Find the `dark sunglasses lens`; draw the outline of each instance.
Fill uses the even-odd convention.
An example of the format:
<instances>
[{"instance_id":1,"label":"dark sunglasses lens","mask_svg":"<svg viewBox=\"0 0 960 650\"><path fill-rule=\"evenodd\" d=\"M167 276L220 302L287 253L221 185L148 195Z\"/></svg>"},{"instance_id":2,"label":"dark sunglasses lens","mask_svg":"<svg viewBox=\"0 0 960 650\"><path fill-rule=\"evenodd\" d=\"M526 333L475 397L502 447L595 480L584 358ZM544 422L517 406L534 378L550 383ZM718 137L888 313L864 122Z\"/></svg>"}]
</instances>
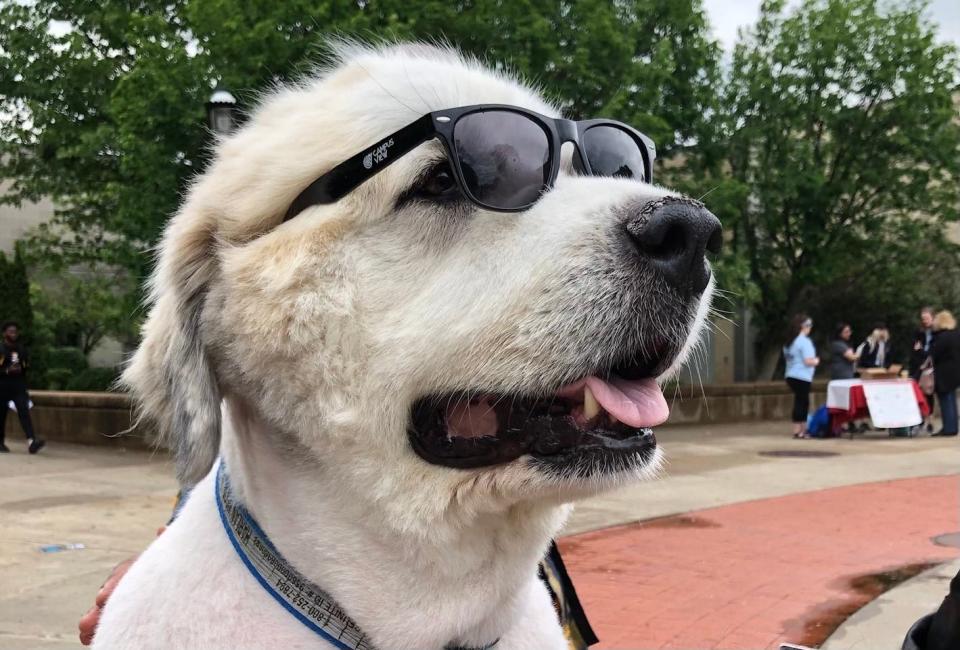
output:
<instances>
[{"instance_id":1,"label":"dark sunglasses lens","mask_svg":"<svg viewBox=\"0 0 960 650\"><path fill-rule=\"evenodd\" d=\"M550 145L546 132L535 122L521 114L505 111L484 111L463 116L456 122L453 134L454 146L466 187L476 200L492 208L505 209L520 209L533 204L546 186L550 171Z\"/></svg>"},{"instance_id":2,"label":"dark sunglasses lens","mask_svg":"<svg viewBox=\"0 0 960 650\"><path fill-rule=\"evenodd\" d=\"M610 126L595 126L585 131L582 140L586 156L594 176L624 177L645 181L649 180L643 155L638 142L624 130Z\"/></svg>"}]
</instances>

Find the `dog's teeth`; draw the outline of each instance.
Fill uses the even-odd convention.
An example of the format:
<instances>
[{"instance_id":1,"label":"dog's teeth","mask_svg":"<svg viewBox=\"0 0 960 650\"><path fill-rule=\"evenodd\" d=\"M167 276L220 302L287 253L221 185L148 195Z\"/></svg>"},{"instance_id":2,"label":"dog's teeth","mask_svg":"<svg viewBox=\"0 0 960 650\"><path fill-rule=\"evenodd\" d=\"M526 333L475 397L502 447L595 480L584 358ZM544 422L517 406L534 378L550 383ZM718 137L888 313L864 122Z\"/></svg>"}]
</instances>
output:
<instances>
[{"instance_id":1,"label":"dog's teeth","mask_svg":"<svg viewBox=\"0 0 960 650\"><path fill-rule=\"evenodd\" d=\"M584 401L583 414L586 419L589 420L595 417L601 411L600 406L589 388L585 386L584 389Z\"/></svg>"}]
</instances>

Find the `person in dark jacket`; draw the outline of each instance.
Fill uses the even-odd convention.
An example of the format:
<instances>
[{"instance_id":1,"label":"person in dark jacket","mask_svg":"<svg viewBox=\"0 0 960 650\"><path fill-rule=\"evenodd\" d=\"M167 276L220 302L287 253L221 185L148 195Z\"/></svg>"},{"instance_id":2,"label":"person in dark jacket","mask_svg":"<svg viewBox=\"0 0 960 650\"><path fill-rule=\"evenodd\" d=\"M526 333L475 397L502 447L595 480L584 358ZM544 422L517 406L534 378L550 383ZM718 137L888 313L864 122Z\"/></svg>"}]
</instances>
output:
<instances>
[{"instance_id":1,"label":"person in dark jacket","mask_svg":"<svg viewBox=\"0 0 960 650\"><path fill-rule=\"evenodd\" d=\"M877 368L889 368L893 363L893 355L890 342L890 334L885 324L879 322L863 343L857 348L856 353L858 357L857 367L862 369Z\"/></svg>"},{"instance_id":2,"label":"person in dark jacket","mask_svg":"<svg viewBox=\"0 0 960 650\"><path fill-rule=\"evenodd\" d=\"M25 346L18 342L19 327L16 322L7 322L2 325L3 339L0 343L0 453L8 453L9 449L5 446L5 435L6 413L9 402L13 402L22 428L29 444L29 454L36 454L46 443L35 436L30 416L26 376L29 363L29 357Z\"/></svg>"},{"instance_id":3,"label":"person in dark jacket","mask_svg":"<svg viewBox=\"0 0 960 650\"><path fill-rule=\"evenodd\" d=\"M930 307L924 307L920 313L920 328L915 333L912 351L909 366L910 376L915 379L918 379L923 365L929 356L934 334L933 324L934 316L934 310Z\"/></svg>"},{"instance_id":4,"label":"person in dark jacket","mask_svg":"<svg viewBox=\"0 0 960 650\"><path fill-rule=\"evenodd\" d=\"M960 384L960 332L956 328L956 320L949 311L941 311L935 315L933 323L936 332L931 348L931 358L933 362L936 394L941 406L943 425L940 431L932 435L943 436L956 436L958 432L958 418L956 398L956 392Z\"/></svg>"}]
</instances>

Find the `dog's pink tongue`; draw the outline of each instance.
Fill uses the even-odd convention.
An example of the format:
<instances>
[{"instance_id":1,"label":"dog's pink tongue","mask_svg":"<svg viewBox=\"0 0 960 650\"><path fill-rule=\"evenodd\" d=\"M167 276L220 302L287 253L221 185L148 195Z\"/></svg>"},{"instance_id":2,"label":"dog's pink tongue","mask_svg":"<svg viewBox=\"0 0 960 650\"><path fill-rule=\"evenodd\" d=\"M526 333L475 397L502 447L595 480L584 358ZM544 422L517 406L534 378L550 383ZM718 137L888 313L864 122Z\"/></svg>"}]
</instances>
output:
<instances>
[{"instance_id":1,"label":"dog's pink tongue","mask_svg":"<svg viewBox=\"0 0 960 650\"><path fill-rule=\"evenodd\" d=\"M669 415L669 409L660 387L654 379L629 380L613 378L610 382L591 376L586 378L586 383L594 397L603 409L618 420L630 426L639 428L656 426L666 421Z\"/></svg>"}]
</instances>

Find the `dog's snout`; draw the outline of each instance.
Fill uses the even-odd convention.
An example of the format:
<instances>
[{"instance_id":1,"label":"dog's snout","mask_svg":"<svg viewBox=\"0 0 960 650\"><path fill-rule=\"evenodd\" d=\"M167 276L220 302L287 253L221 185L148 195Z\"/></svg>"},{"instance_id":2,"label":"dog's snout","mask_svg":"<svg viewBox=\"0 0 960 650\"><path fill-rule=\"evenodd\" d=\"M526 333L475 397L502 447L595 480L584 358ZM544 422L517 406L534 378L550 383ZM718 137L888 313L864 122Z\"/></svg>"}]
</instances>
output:
<instances>
[{"instance_id":1,"label":"dog's snout","mask_svg":"<svg viewBox=\"0 0 960 650\"><path fill-rule=\"evenodd\" d=\"M628 217L625 225L631 241L640 254L648 258L669 284L686 294L700 295L708 284L711 272L705 258L706 252L719 253L722 241L722 229L719 220L700 203L689 199L669 197L645 204Z\"/></svg>"}]
</instances>

